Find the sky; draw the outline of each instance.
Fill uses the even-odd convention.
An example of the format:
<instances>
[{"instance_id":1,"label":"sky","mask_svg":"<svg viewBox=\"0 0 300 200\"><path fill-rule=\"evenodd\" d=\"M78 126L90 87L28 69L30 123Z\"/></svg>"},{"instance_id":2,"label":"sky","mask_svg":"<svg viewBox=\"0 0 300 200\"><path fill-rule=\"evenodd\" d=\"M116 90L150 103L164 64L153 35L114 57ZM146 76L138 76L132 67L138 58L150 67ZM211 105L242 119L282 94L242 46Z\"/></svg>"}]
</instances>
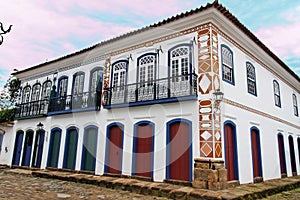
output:
<instances>
[{"instance_id":1,"label":"sky","mask_svg":"<svg viewBox=\"0 0 300 200\"><path fill-rule=\"evenodd\" d=\"M53 0L49 1L41 0L0 0L0 20L6 29L11 25L13 25L11 32L3 35L4 39L3 43L0 47L0 89L14 69L22 70L66 55L94 45L100 42L155 23L167 18L189 10L194 9L212 2L213 0L134 0L127 1L117 0ZM271 50L281 59L300 77L300 0L218 0L224 6L235 16Z\"/></svg>"}]
</instances>

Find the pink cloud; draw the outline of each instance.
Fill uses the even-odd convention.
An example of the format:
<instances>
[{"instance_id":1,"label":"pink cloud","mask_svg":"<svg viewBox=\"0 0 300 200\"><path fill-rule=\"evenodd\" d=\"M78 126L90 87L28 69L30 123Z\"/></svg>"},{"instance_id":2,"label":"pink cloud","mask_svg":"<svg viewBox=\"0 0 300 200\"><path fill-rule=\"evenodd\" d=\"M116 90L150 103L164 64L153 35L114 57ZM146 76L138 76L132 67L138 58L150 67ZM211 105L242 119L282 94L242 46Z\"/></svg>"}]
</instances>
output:
<instances>
[{"instance_id":1,"label":"pink cloud","mask_svg":"<svg viewBox=\"0 0 300 200\"><path fill-rule=\"evenodd\" d=\"M256 35L261 39L266 46L267 46L280 57L287 59L288 58L294 56L300 56L300 46L296 44L300 44L300 17L299 13L298 20L296 20L297 18L293 13L290 13L286 18L287 20L292 19L293 19L290 24L283 25L270 27L262 28L257 31L256 30ZM297 10L300 10L300 7L298 7Z\"/></svg>"}]
</instances>

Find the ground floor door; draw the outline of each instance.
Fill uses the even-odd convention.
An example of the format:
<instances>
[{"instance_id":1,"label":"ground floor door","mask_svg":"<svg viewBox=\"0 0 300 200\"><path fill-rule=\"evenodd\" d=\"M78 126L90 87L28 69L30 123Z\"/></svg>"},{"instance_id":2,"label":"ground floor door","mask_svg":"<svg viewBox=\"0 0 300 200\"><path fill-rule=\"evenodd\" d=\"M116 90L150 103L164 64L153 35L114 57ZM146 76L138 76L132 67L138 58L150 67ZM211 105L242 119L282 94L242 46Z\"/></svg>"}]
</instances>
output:
<instances>
[{"instance_id":1,"label":"ground floor door","mask_svg":"<svg viewBox=\"0 0 300 200\"><path fill-rule=\"evenodd\" d=\"M225 130L225 164L227 171L227 177L228 181L234 180L238 180L238 175L237 156L236 136L236 131L234 126L231 124L225 124L224 128Z\"/></svg>"},{"instance_id":2,"label":"ground floor door","mask_svg":"<svg viewBox=\"0 0 300 200\"><path fill-rule=\"evenodd\" d=\"M50 167L57 168L59 156L60 145L61 137L61 130L53 130L51 134L49 148L48 165L46 166Z\"/></svg>"},{"instance_id":3,"label":"ground floor door","mask_svg":"<svg viewBox=\"0 0 300 200\"><path fill-rule=\"evenodd\" d=\"M14 152L12 165L19 165L20 161L21 154L22 148L23 138L24 132L22 131L18 131L16 136L15 143Z\"/></svg>"},{"instance_id":4,"label":"ground floor door","mask_svg":"<svg viewBox=\"0 0 300 200\"><path fill-rule=\"evenodd\" d=\"M191 155L192 147L190 135L190 125L182 121L176 121L176 122L169 124L167 142L168 156L167 163L168 167L167 172L167 179L170 179L186 181L191 181Z\"/></svg>"},{"instance_id":5,"label":"ground floor door","mask_svg":"<svg viewBox=\"0 0 300 200\"><path fill-rule=\"evenodd\" d=\"M32 150L33 140L33 136L34 132L31 130L30 130L26 132L25 141L23 150L22 165L23 166L29 166L30 164Z\"/></svg>"},{"instance_id":6,"label":"ground floor door","mask_svg":"<svg viewBox=\"0 0 300 200\"><path fill-rule=\"evenodd\" d=\"M74 170L75 168L76 161L77 147L78 136L77 129L73 128L72 129L68 129L67 132L65 144L64 158L63 167L64 168L70 169Z\"/></svg>"},{"instance_id":7,"label":"ground floor door","mask_svg":"<svg viewBox=\"0 0 300 200\"><path fill-rule=\"evenodd\" d=\"M90 127L85 129L84 140L84 142L82 156L81 170L90 171L95 171L96 158L97 146L97 137L98 129L95 127Z\"/></svg>"},{"instance_id":8,"label":"ground floor door","mask_svg":"<svg viewBox=\"0 0 300 200\"><path fill-rule=\"evenodd\" d=\"M297 170L296 163L295 152L294 145L293 136L290 135L288 138L289 142L290 155L290 159L292 170L293 175L297 175Z\"/></svg>"},{"instance_id":9,"label":"ground floor door","mask_svg":"<svg viewBox=\"0 0 300 200\"><path fill-rule=\"evenodd\" d=\"M153 127L149 124L141 124L137 126L136 127L136 133L134 138L133 157L133 173L132 175L142 176L151 178L153 173L152 174L153 162Z\"/></svg>"},{"instance_id":10,"label":"ground floor door","mask_svg":"<svg viewBox=\"0 0 300 200\"><path fill-rule=\"evenodd\" d=\"M285 154L284 145L284 141L283 136L282 134L278 134L278 148L279 152L280 168L281 174L287 174L286 167Z\"/></svg>"},{"instance_id":11,"label":"ground floor door","mask_svg":"<svg viewBox=\"0 0 300 200\"><path fill-rule=\"evenodd\" d=\"M259 133L257 129L253 129L252 131L251 129L251 140L252 146L251 144L252 149L252 153L253 171L253 177L262 177L262 170L261 157L261 153L260 142Z\"/></svg>"},{"instance_id":12,"label":"ground floor door","mask_svg":"<svg viewBox=\"0 0 300 200\"><path fill-rule=\"evenodd\" d=\"M40 130L36 132L36 136L34 146L33 156L32 161L32 167L40 168L41 166L42 157L43 151L44 140L45 132L42 130Z\"/></svg>"},{"instance_id":13,"label":"ground floor door","mask_svg":"<svg viewBox=\"0 0 300 200\"><path fill-rule=\"evenodd\" d=\"M107 139L107 154L105 170L106 173L121 174L122 159L123 147L123 132L121 128L117 125L113 125L108 128Z\"/></svg>"}]
</instances>

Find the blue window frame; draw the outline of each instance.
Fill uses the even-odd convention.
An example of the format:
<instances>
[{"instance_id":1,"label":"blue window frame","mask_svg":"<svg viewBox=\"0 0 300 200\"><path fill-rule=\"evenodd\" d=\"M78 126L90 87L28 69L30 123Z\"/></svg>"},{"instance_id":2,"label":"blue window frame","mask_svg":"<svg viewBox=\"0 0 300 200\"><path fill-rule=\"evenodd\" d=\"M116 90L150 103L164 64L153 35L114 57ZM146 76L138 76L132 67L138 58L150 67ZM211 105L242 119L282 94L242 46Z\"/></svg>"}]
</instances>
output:
<instances>
[{"instance_id":1,"label":"blue window frame","mask_svg":"<svg viewBox=\"0 0 300 200\"><path fill-rule=\"evenodd\" d=\"M40 83L35 83L37 84L34 84L32 88L31 101L38 101L40 97L40 89L41 87Z\"/></svg>"},{"instance_id":2,"label":"blue window frame","mask_svg":"<svg viewBox=\"0 0 300 200\"><path fill-rule=\"evenodd\" d=\"M295 94L292 95L293 103L294 115L297 116L299 116L298 109L297 98Z\"/></svg>"},{"instance_id":3,"label":"blue window frame","mask_svg":"<svg viewBox=\"0 0 300 200\"><path fill-rule=\"evenodd\" d=\"M72 95L78 96L77 95L81 96L83 94L84 84L84 74L85 76L84 72L78 72L74 74L73 77L72 91Z\"/></svg>"},{"instance_id":4,"label":"blue window frame","mask_svg":"<svg viewBox=\"0 0 300 200\"><path fill-rule=\"evenodd\" d=\"M121 60L112 64L112 69L111 82L111 86L113 89L114 90L124 90L124 87L127 83L127 74L128 64L128 60Z\"/></svg>"},{"instance_id":5,"label":"blue window frame","mask_svg":"<svg viewBox=\"0 0 300 200\"><path fill-rule=\"evenodd\" d=\"M222 79L226 82L231 83L229 84L235 85L234 74L234 66L233 57L233 53L229 47L223 44L221 46L221 51L222 69Z\"/></svg>"},{"instance_id":6,"label":"blue window frame","mask_svg":"<svg viewBox=\"0 0 300 200\"><path fill-rule=\"evenodd\" d=\"M139 87L144 87L151 86L153 85L153 81L155 81L156 73L156 53L148 53L143 55L138 58L138 63L137 78L139 85Z\"/></svg>"},{"instance_id":7,"label":"blue window frame","mask_svg":"<svg viewBox=\"0 0 300 200\"><path fill-rule=\"evenodd\" d=\"M28 103L30 99L31 87L28 85L24 87L22 95L22 103Z\"/></svg>"},{"instance_id":8,"label":"blue window frame","mask_svg":"<svg viewBox=\"0 0 300 200\"><path fill-rule=\"evenodd\" d=\"M274 93L274 97L275 105L279 107L281 107L281 104L280 91L279 83L275 80L273 82Z\"/></svg>"},{"instance_id":9,"label":"blue window frame","mask_svg":"<svg viewBox=\"0 0 300 200\"><path fill-rule=\"evenodd\" d=\"M256 79L255 68L250 62L246 62L247 77L247 81L248 93L252 94L256 96L257 94L256 83Z\"/></svg>"},{"instance_id":10,"label":"blue window frame","mask_svg":"<svg viewBox=\"0 0 300 200\"><path fill-rule=\"evenodd\" d=\"M44 82L42 87L42 91L41 100L48 99L50 96L51 89L52 83L50 80L48 80Z\"/></svg>"},{"instance_id":11,"label":"blue window frame","mask_svg":"<svg viewBox=\"0 0 300 200\"><path fill-rule=\"evenodd\" d=\"M63 76L59 78L58 83L58 97L65 97L67 94L68 81L68 77L67 76Z\"/></svg>"}]
</instances>

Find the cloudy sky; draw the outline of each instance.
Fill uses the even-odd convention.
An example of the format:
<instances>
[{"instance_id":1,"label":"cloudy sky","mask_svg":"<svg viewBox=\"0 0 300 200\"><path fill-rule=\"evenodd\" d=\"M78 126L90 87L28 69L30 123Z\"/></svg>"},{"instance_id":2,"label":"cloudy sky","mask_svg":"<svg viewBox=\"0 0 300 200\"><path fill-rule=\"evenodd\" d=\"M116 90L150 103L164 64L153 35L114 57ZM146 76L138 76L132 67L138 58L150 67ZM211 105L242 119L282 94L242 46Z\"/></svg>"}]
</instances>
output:
<instances>
[{"instance_id":1,"label":"cloudy sky","mask_svg":"<svg viewBox=\"0 0 300 200\"><path fill-rule=\"evenodd\" d=\"M162 20L168 17L205 5L213 0L133 0L127 1L123 0L53 0L49 1L41 0L0 0L0 20L3 24L6 30L11 23L13 26L11 32L5 35L3 44L0 47L0 88L14 68L20 70L66 55L127 32L133 30L149 25ZM300 76L300 1L289 0L218 0L265 44L293 70Z\"/></svg>"}]
</instances>

